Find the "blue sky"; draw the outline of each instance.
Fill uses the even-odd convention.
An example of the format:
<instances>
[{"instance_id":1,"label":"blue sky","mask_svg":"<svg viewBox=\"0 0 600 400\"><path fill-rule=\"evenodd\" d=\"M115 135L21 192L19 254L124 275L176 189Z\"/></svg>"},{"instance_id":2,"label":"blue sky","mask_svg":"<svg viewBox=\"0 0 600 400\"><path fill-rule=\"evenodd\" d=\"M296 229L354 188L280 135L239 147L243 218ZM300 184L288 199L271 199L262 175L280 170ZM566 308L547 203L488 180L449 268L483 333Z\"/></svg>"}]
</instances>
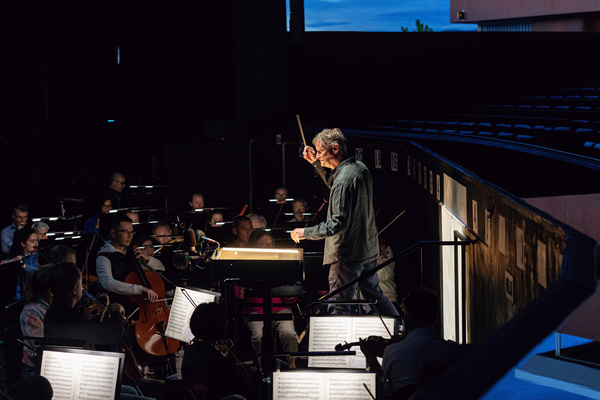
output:
<instances>
[{"instance_id":1,"label":"blue sky","mask_svg":"<svg viewBox=\"0 0 600 400\"><path fill-rule=\"evenodd\" d=\"M415 27L415 20L419 19L422 23L426 24L436 32L445 31L476 31L476 24L450 24L450 0L304 0L305 16L305 31L385 31L390 32L401 31L400 27L408 27L411 32Z\"/></svg>"}]
</instances>

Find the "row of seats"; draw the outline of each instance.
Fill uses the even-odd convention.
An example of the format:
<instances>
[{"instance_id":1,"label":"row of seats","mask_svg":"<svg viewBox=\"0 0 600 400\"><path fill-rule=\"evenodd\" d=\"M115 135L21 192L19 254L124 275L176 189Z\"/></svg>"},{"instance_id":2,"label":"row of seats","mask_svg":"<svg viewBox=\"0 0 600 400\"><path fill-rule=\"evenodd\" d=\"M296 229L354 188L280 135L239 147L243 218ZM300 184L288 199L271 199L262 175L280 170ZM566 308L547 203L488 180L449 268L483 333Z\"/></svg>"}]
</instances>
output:
<instances>
[{"instance_id":1,"label":"row of seats","mask_svg":"<svg viewBox=\"0 0 600 400\"><path fill-rule=\"evenodd\" d=\"M544 94L528 95L506 102L474 107L467 113L455 113L451 114L433 113L414 115L409 119L386 120L386 128L405 131L450 135L466 135L481 138L499 139L541 146L593 157L600 157L600 84L578 88L557 89Z\"/></svg>"}]
</instances>

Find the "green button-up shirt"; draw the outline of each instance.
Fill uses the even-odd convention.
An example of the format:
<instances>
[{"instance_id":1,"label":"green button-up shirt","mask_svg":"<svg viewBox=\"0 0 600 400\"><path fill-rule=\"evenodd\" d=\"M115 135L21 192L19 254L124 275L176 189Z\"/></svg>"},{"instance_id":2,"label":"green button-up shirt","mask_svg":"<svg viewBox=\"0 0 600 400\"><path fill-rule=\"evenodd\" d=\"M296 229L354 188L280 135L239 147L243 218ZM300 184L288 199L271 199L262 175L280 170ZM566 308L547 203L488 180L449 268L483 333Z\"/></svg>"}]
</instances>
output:
<instances>
[{"instance_id":1,"label":"green button-up shirt","mask_svg":"<svg viewBox=\"0 0 600 400\"><path fill-rule=\"evenodd\" d=\"M351 157L341 162L334 170L330 178L331 186L327 215L327 221L305 229L304 235L307 239L314 240L325 239L324 257L323 264L330 264L340 260L351 263L364 263L376 260L379 255L379 250L375 217L373 209L372 182L371 174L365 165Z\"/></svg>"}]
</instances>

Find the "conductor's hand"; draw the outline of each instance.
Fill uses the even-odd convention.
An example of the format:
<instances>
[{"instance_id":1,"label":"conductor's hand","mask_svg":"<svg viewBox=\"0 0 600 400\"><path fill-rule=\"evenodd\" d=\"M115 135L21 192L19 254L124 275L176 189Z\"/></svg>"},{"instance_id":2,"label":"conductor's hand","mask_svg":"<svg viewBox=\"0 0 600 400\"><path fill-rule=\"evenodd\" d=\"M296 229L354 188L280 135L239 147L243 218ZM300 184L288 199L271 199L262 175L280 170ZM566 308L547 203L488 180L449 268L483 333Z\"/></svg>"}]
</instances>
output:
<instances>
[{"instance_id":1,"label":"conductor's hand","mask_svg":"<svg viewBox=\"0 0 600 400\"><path fill-rule=\"evenodd\" d=\"M291 238L295 241L293 242L299 243L301 239L302 240L305 239L304 232L305 229L303 228L295 228L291 233Z\"/></svg>"},{"instance_id":2,"label":"conductor's hand","mask_svg":"<svg viewBox=\"0 0 600 400\"><path fill-rule=\"evenodd\" d=\"M305 146L304 150L303 151L303 158L312 164L316 161L317 161L316 152L314 148L310 146Z\"/></svg>"},{"instance_id":3,"label":"conductor's hand","mask_svg":"<svg viewBox=\"0 0 600 400\"><path fill-rule=\"evenodd\" d=\"M158 299L158 294L151 289L144 287L142 287L142 294L145 294L148 301L153 302L157 301Z\"/></svg>"}]
</instances>

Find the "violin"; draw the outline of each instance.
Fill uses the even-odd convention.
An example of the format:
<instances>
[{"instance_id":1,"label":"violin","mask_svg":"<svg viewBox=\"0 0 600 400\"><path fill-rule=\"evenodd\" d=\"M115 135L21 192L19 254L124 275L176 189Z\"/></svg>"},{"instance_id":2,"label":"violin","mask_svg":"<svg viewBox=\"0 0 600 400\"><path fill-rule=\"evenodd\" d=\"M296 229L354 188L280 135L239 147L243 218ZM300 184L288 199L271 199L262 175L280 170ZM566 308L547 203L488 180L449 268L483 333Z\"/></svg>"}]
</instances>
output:
<instances>
[{"instance_id":1,"label":"violin","mask_svg":"<svg viewBox=\"0 0 600 400\"><path fill-rule=\"evenodd\" d=\"M162 301L151 302L145 299L143 295L132 295L129 300L137 305L139 311L138 318L134 324L134 328L136 340L142 350L151 355L156 356L166 356L176 353L179 347L179 341L169 338L164 335L169 317L169 309L166 304ZM156 292L160 299L164 299L166 295L165 285L160 275L153 271L143 270L138 260L132 252L131 253L136 270L130 273L125 277L124 282L143 286Z\"/></svg>"},{"instance_id":2,"label":"violin","mask_svg":"<svg viewBox=\"0 0 600 400\"><path fill-rule=\"evenodd\" d=\"M77 311L84 315L87 320L91 320L93 319L102 322L103 319L108 307L97 299L97 298L84 289L81 299L76 303L75 308Z\"/></svg>"},{"instance_id":3,"label":"violin","mask_svg":"<svg viewBox=\"0 0 600 400\"><path fill-rule=\"evenodd\" d=\"M364 345L367 349L375 355L379 357L383 357L383 352L387 346L401 341L405 338L405 334L399 334L387 339L380 336L370 336L366 339L359 339L359 342L349 342L351 343L344 342L344 344L340 343L335 346L335 351L342 351L349 350L351 347L356 346Z\"/></svg>"},{"instance_id":4,"label":"violin","mask_svg":"<svg viewBox=\"0 0 600 400\"><path fill-rule=\"evenodd\" d=\"M213 346L222 356L226 358L230 353L234 345L233 341L228 338L224 338L226 339L220 339L214 342Z\"/></svg>"}]
</instances>

